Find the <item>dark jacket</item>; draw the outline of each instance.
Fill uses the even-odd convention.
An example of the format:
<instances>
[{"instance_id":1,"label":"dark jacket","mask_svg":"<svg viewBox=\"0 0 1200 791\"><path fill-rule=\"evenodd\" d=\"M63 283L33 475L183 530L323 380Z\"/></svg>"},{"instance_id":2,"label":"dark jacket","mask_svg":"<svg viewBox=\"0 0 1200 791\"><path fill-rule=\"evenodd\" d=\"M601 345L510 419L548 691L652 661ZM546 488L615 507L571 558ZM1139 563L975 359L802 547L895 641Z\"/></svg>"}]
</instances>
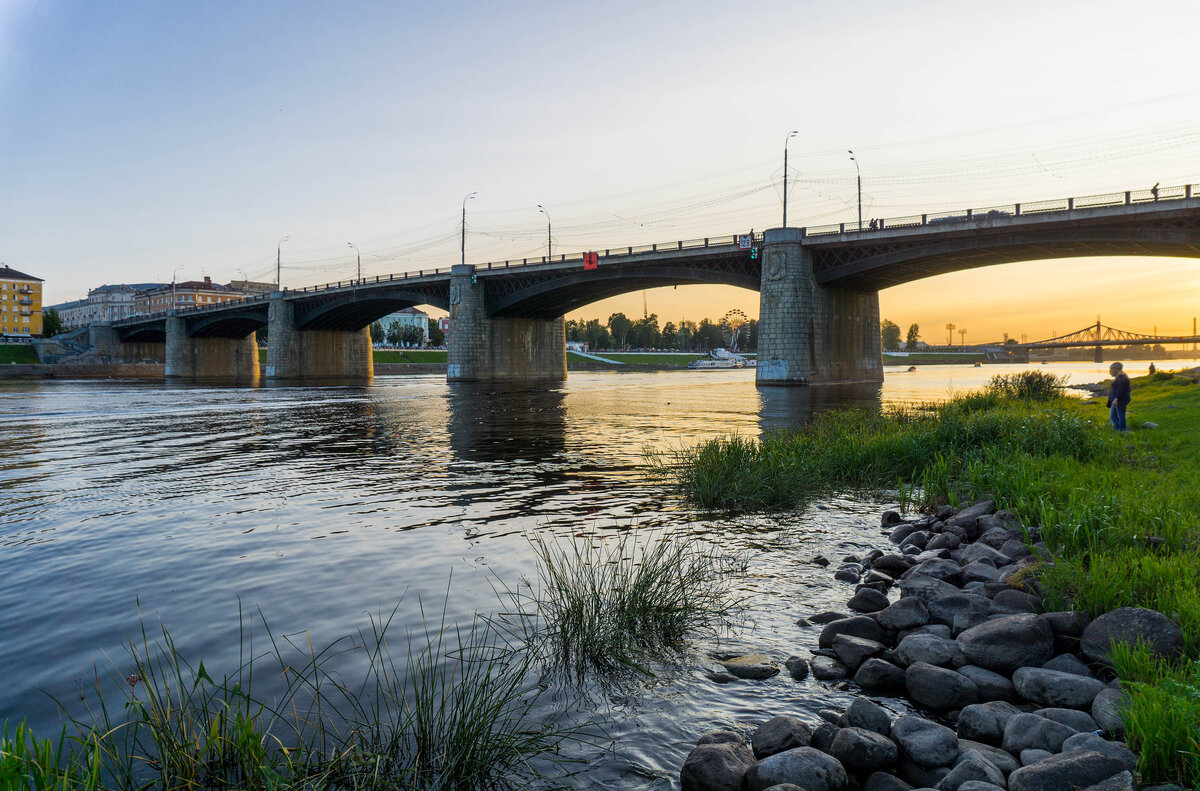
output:
<instances>
[{"instance_id":1,"label":"dark jacket","mask_svg":"<svg viewBox=\"0 0 1200 791\"><path fill-rule=\"evenodd\" d=\"M1131 401L1131 387L1130 380L1127 374L1121 372L1116 375L1113 380L1108 398L1108 405L1111 406L1115 402L1119 404L1126 405Z\"/></svg>"}]
</instances>

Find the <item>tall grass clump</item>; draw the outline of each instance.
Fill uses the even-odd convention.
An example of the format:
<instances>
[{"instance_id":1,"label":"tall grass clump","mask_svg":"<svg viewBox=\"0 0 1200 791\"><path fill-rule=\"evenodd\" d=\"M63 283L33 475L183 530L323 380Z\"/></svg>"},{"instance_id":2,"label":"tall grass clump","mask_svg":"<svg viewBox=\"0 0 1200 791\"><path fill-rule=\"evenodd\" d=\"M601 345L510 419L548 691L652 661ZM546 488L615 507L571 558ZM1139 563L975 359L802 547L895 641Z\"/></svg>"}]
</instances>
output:
<instances>
[{"instance_id":1,"label":"tall grass clump","mask_svg":"<svg viewBox=\"0 0 1200 791\"><path fill-rule=\"evenodd\" d=\"M1009 399L1036 401L1049 401L1063 396L1069 378L1064 375L1056 375L1046 371L1030 370L1011 374L996 375L991 378L985 387L985 392Z\"/></svg>"},{"instance_id":2,"label":"tall grass clump","mask_svg":"<svg viewBox=\"0 0 1200 791\"><path fill-rule=\"evenodd\" d=\"M231 672L219 676L185 658L165 626L153 641L145 627L128 649L132 673L123 678L114 670L109 678L98 674L82 714L66 712L77 734L69 739L89 757L100 785L27 786L69 789L269 789L417 789L509 789L524 785L540 773L533 765L553 766L562 742L583 739L584 726L560 726L537 711L541 696L533 654L513 645L489 621L476 619L467 627L428 623L397 640L389 637L392 616L372 618L370 628L315 649L306 634L277 636L263 620L267 648L256 653L249 629L241 629L242 660ZM65 758L41 746L35 764L48 767L63 766ZM353 684L341 672L352 667L360 669ZM11 765L7 738L1 767Z\"/></svg>"},{"instance_id":3,"label":"tall grass clump","mask_svg":"<svg viewBox=\"0 0 1200 791\"><path fill-rule=\"evenodd\" d=\"M628 673L649 674L651 663L683 656L697 634L718 632L728 624L735 602L729 586L730 577L743 565L739 559L688 540L655 534L642 540L632 532L613 537L590 539L534 538L532 544L538 560L537 583L508 593L517 611L509 616L527 639L543 646L543 658L550 666L580 681L591 671L607 678Z\"/></svg>"},{"instance_id":4,"label":"tall grass clump","mask_svg":"<svg viewBox=\"0 0 1200 791\"><path fill-rule=\"evenodd\" d=\"M76 755L69 749L65 729L57 744L47 739L37 739L22 722L15 725L15 733L10 737L8 723L5 723L0 738L0 789L7 791L101 791L99 753L93 750Z\"/></svg>"},{"instance_id":5,"label":"tall grass clump","mask_svg":"<svg viewBox=\"0 0 1200 791\"><path fill-rule=\"evenodd\" d=\"M1129 746L1139 754L1138 771L1145 777L1165 779L1195 788L1200 787L1200 660L1180 663L1158 658L1144 646L1114 645L1113 660L1129 700L1121 714Z\"/></svg>"}]
</instances>

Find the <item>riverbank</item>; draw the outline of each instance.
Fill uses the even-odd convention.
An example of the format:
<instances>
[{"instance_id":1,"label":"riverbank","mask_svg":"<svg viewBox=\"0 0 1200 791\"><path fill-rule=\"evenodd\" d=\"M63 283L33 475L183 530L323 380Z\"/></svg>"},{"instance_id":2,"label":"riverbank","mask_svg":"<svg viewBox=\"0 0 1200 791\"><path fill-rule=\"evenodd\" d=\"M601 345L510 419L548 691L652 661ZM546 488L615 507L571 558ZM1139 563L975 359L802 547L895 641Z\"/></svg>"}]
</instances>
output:
<instances>
[{"instance_id":1,"label":"riverbank","mask_svg":"<svg viewBox=\"0 0 1200 791\"><path fill-rule=\"evenodd\" d=\"M972 694L981 696L979 681L965 677L954 646L980 667L970 652L972 619L987 618L985 630L1011 616L996 607L999 594L1003 605L1050 613L1076 612L1093 624L1119 620L1123 607L1156 614L1132 619L1138 624L1154 623L1170 636L1162 658L1144 647L1102 658L1106 642L1059 644L1017 683L1017 665L1004 668L1021 699L1047 705L1027 677L1033 675L1042 689L1077 688L1100 692L1095 683L1041 674L1073 669L1103 680L1115 672L1128 704L1117 707L1122 731L1138 755L1137 768L1145 782L1177 781L1193 787L1200 783L1200 663L1200 559L1195 515L1200 509L1200 389L1189 378L1160 376L1135 378L1130 434L1116 435L1107 427L1106 414L1092 402L1004 398L995 393L961 397L936 409L897 411L881 416L835 412L802 429L752 442L734 439L713 441L673 459L676 477L693 500L721 507L769 509L799 505L818 492L844 488L900 486L905 505L944 510L904 528L927 545L848 559L838 578L862 580L857 605L873 601L884 613L899 605L879 599L898 577L902 593L921 602L933 620L933 599L948 596L960 610L949 616L948 635L932 635L922 640L951 654L914 672L907 669L876 667L924 708L962 730ZM983 541L983 514L973 514L958 537L950 504L988 499L1007 511L992 527L1008 531L999 547ZM1006 781L1012 789L1064 787L1030 784L1019 778L1048 777L1079 758L1008 752L1019 763L1049 761L1036 772L1011 770ZM824 635L813 657L813 673L831 661L846 666L830 635ZM1029 643L1032 633L993 636L992 645L1003 653ZM939 778L909 773L917 786L944 782L961 751L956 746ZM862 615L850 620L879 637L881 616ZM1044 710L1040 722L1021 720L1023 729L1059 731ZM1024 614L1050 628L1068 617ZM901 644L875 640L894 660ZM968 594L943 586L950 581L981 590ZM1113 634L1134 640L1140 632L1132 628ZM889 568L877 568L884 556L898 558ZM924 567L920 574L909 569L913 559ZM972 524L982 545L970 543ZM857 743L875 740L852 731ZM922 588L913 577L934 578ZM921 611L915 600L900 607ZM1104 729L1119 734L1112 720Z\"/></svg>"}]
</instances>

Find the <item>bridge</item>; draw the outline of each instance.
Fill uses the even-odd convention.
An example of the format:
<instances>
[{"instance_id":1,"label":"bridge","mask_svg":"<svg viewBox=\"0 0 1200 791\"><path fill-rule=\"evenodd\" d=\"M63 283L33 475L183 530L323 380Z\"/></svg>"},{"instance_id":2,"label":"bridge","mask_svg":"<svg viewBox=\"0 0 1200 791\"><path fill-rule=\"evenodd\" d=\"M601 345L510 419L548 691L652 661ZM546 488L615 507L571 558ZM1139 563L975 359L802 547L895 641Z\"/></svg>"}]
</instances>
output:
<instances>
[{"instance_id":1,"label":"bridge","mask_svg":"<svg viewBox=\"0 0 1200 791\"><path fill-rule=\"evenodd\" d=\"M1200 197L1192 185L883 219L867 229L848 224L772 229L757 235L715 237L565 255L405 273L273 293L237 302L132 317L90 329L94 352L116 362L147 356L164 358L167 378L256 380L259 371L255 332L269 328L265 377L270 381L371 378L370 323L401 308L426 304L449 310L448 379L461 381L562 380L566 375L564 314L587 304L615 295L659 286L703 283L739 286L760 291L758 385L800 385L882 381L878 290L934 275L1011 262L1098 255L1200 257Z\"/></svg>"},{"instance_id":2,"label":"bridge","mask_svg":"<svg viewBox=\"0 0 1200 791\"><path fill-rule=\"evenodd\" d=\"M1030 349L1046 349L1095 347L1095 362L1103 362L1103 348L1116 346L1192 344L1200 343L1200 335L1182 336L1168 336L1138 333L1102 325L1098 318L1096 324L1066 334L1043 340L1020 344L1010 344L1004 349L1023 352L1026 360Z\"/></svg>"}]
</instances>

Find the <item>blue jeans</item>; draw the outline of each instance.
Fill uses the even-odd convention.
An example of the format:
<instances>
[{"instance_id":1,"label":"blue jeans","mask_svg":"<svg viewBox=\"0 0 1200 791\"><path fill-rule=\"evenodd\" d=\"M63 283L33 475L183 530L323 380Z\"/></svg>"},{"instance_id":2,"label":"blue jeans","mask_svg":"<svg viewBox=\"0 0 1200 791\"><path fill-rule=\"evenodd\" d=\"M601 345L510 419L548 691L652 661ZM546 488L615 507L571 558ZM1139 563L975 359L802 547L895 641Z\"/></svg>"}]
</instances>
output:
<instances>
[{"instance_id":1,"label":"blue jeans","mask_svg":"<svg viewBox=\"0 0 1200 791\"><path fill-rule=\"evenodd\" d=\"M1127 404L1114 401L1111 406L1110 413L1110 422L1117 431L1127 431L1126 414Z\"/></svg>"}]
</instances>

